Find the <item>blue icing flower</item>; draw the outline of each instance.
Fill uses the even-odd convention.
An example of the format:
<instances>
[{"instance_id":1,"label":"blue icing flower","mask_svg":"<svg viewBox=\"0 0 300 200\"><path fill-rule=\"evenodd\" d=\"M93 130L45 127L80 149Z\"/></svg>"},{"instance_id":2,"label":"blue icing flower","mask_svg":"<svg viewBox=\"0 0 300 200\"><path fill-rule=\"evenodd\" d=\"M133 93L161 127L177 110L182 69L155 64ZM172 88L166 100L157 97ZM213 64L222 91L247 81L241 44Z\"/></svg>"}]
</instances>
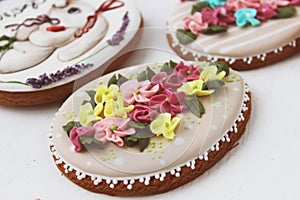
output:
<instances>
[{"instance_id":1,"label":"blue icing flower","mask_svg":"<svg viewBox=\"0 0 300 200\"><path fill-rule=\"evenodd\" d=\"M210 4L211 8L216 8L214 7L220 6L226 4L226 0L203 0L203 2L208 2Z\"/></svg>"},{"instance_id":2,"label":"blue icing flower","mask_svg":"<svg viewBox=\"0 0 300 200\"><path fill-rule=\"evenodd\" d=\"M257 19L255 17L257 13L258 12L254 9L248 8L241 8L243 9L239 9L234 15L236 19L236 23L238 27L242 27L248 24L249 22L252 26L256 26L260 24L260 21Z\"/></svg>"}]
</instances>

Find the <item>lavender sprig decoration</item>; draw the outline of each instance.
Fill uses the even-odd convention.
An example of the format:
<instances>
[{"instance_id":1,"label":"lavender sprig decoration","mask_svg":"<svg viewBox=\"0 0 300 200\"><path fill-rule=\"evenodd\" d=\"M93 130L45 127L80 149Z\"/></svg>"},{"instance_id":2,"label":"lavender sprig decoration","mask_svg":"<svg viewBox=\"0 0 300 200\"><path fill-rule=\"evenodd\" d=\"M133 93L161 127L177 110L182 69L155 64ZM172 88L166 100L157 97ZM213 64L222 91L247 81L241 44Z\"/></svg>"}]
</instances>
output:
<instances>
[{"instance_id":1,"label":"lavender sprig decoration","mask_svg":"<svg viewBox=\"0 0 300 200\"><path fill-rule=\"evenodd\" d=\"M69 66L65 68L61 71L59 69L56 73L52 73L48 75L45 73L41 75L37 78L29 78L26 80L26 84L34 88L39 89L43 87L59 81L66 78L80 73L86 69L93 66L94 65L90 63L86 64L82 63L83 64L76 64L73 66Z\"/></svg>"},{"instance_id":2,"label":"lavender sprig decoration","mask_svg":"<svg viewBox=\"0 0 300 200\"><path fill-rule=\"evenodd\" d=\"M123 20L122 25L118 31L113 35L111 39L107 40L107 42L110 46L114 46L119 45L120 42L124 40L124 38L125 32L128 26L130 21L128 16L128 12L127 11L123 17Z\"/></svg>"}]
</instances>

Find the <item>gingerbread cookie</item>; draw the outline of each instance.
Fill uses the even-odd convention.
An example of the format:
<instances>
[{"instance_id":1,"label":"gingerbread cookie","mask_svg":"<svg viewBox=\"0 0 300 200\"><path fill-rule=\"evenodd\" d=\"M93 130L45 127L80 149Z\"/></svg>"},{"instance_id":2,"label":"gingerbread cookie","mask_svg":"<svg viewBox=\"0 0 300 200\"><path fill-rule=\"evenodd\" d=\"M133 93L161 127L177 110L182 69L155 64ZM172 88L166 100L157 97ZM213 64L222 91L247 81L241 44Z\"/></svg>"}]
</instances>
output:
<instances>
[{"instance_id":1,"label":"gingerbread cookie","mask_svg":"<svg viewBox=\"0 0 300 200\"><path fill-rule=\"evenodd\" d=\"M0 1L0 28L1 32L0 39L0 103L12 105L29 105L45 103L65 98L78 86L74 86L74 81L80 79L91 80L96 77L87 78L89 74L101 74L108 68L110 63L120 56L134 47L140 36L138 29L142 26L142 20L139 12L135 5L132 1L112 0L106 0L94 2L79 0L72 1L68 0L49 0L45 1L27 1L16 4L12 4L7 1ZM119 59L119 63L123 59Z\"/></svg>"},{"instance_id":2,"label":"gingerbread cookie","mask_svg":"<svg viewBox=\"0 0 300 200\"><path fill-rule=\"evenodd\" d=\"M207 63L198 62L191 64L182 62L176 63L172 61L166 63L135 66L106 75L84 86L67 99L57 113L51 126L50 137L50 150L56 165L63 175L79 186L93 192L119 196L138 196L162 193L178 187L198 177L217 162L229 151L237 145L240 138L244 132L251 112L251 93L239 73L228 68L225 62Z\"/></svg>"},{"instance_id":3,"label":"gingerbread cookie","mask_svg":"<svg viewBox=\"0 0 300 200\"><path fill-rule=\"evenodd\" d=\"M237 70L245 70L257 68L271 64L284 59L300 51L300 0L213 0L203 0L201 1L183 1L176 6L168 23L169 32L167 36L170 45L176 53L187 60L192 60L225 61Z\"/></svg>"}]
</instances>

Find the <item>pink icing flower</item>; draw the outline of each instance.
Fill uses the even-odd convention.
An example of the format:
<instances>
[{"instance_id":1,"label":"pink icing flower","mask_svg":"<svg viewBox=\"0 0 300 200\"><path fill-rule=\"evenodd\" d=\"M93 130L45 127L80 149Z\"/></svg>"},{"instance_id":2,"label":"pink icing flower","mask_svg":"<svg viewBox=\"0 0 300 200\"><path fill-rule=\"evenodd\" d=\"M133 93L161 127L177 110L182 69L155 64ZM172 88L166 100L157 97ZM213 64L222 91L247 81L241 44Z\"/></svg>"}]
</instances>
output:
<instances>
[{"instance_id":1,"label":"pink icing flower","mask_svg":"<svg viewBox=\"0 0 300 200\"><path fill-rule=\"evenodd\" d=\"M202 18L202 14L200 12L196 12L192 17L188 16L183 18L184 26L184 28L189 30L193 33L196 34L200 33L200 32L208 27L208 24L204 22L203 22Z\"/></svg>"},{"instance_id":2,"label":"pink icing flower","mask_svg":"<svg viewBox=\"0 0 300 200\"><path fill-rule=\"evenodd\" d=\"M156 117L158 113L156 111L152 109L147 105L137 104L139 105L135 105L134 110L129 114L131 119L134 121L139 122L145 123L149 123Z\"/></svg>"},{"instance_id":3,"label":"pink icing flower","mask_svg":"<svg viewBox=\"0 0 300 200\"><path fill-rule=\"evenodd\" d=\"M149 105L151 108L156 110L161 113L170 113L172 117L176 115L176 113L179 113L186 109L186 105L184 103L185 93L183 92L172 92L172 91L168 89L164 89L162 93L158 95L156 95L150 98Z\"/></svg>"},{"instance_id":4,"label":"pink icing flower","mask_svg":"<svg viewBox=\"0 0 300 200\"><path fill-rule=\"evenodd\" d=\"M70 132L70 139L75 147L74 151L79 152L81 151L83 146L80 142L80 137L90 137L102 142L102 143L106 143L108 141L115 143L119 146L123 146L124 144L124 140L123 142L122 137L135 134L135 129L133 128L129 128L128 121L129 123L130 119L118 118L106 118L96 123L92 126L88 127L79 127L81 128L74 127Z\"/></svg>"},{"instance_id":5,"label":"pink icing flower","mask_svg":"<svg viewBox=\"0 0 300 200\"><path fill-rule=\"evenodd\" d=\"M122 92L122 96L125 102L130 105L136 103L134 102L144 103L148 102L150 97L151 97L155 94L156 94L159 89L159 85L157 84L153 86L152 86L150 81L146 80L146 81L139 82L135 79L127 81L120 86L120 91Z\"/></svg>"},{"instance_id":6,"label":"pink icing flower","mask_svg":"<svg viewBox=\"0 0 300 200\"><path fill-rule=\"evenodd\" d=\"M296 5L300 4L300 0L289 0L289 5Z\"/></svg>"},{"instance_id":7,"label":"pink icing flower","mask_svg":"<svg viewBox=\"0 0 300 200\"><path fill-rule=\"evenodd\" d=\"M184 83L186 82L186 78L182 75L176 71L169 75L165 72L160 72L153 76L151 80L152 84L159 84L160 88L162 89L169 88L174 89L179 87Z\"/></svg>"},{"instance_id":8,"label":"pink icing flower","mask_svg":"<svg viewBox=\"0 0 300 200\"><path fill-rule=\"evenodd\" d=\"M256 9L257 11L256 18L262 21L265 21L277 15L276 12L269 4L263 3L264 4L260 4L262 5Z\"/></svg>"},{"instance_id":9,"label":"pink icing flower","mask_svg":"<svg viewBox=\"0 0 300 200\"><path fill-rule=\"evenodd\" d=\"M180 73L187 81L191 81L199 79L200 73L200 68L196 68L192 65L185 65L182 61L173 69L176 71Z\"/></svg>"},{"instance_id":10,"label":"pink icing flower","mask_svg":"<svg viewBox=\"0 0 300 200\"><path fill-rule=\"evenodd\" d=\"M234 7L226 5L222 5L222 6L217 7L214 9L212 9L208 7L204 8L201 13L202 13L203 21L208 22L206 23L211 24L219 26L226 26L231 23L235 22L234 13Z\"/></svg>"},{"instance_id":11,"label":"pink icing flower","mask_svg":"<svg viewBox=\"0 0 300 200\"><path fill-rule=\"evenodd\" d=\"M234 7L235 11L241 8L256 8L260 6L260 0L227 0L227 5Z\"/></svg>"},{"instance_id":12,"label":"pink icing flower","mask_svg":"<svg viewBox=\"0 0 300 200\"><path fill-rule=\"evenodd\" d=\"M290 2L287 0L261 0L262 5L263 3L268 4L274 9L277 9L278 6L285 6L289 5Z\"/></svg>"},{"instance_id":13,"label":"pink icing flower","mask_svg":"<svg viewBox=\"0 0 300 200\"><path fill-rule=\"evenodd\" d=\"M127 119L114 117L115 118L106 118L94 124L95 131L94 138L104 143L108 141L115 143L119 146L123 146L124 144L123 137L135 134L135 129L133 128L129 128L128 122L131 120L128 117Z\"/></svg>"},{"instance_id":14,"label":"pink icing flower","mask_svg":"<svg viewBox=\"0 0 300 200\"><path fill-rule=\"evenodd\" d=\"M74 127L70 132L70 139L71 141L75 147L74 151L79 152L81 151L83 146L82 145L80 142L80 137L84 136L85 137L94 137L95 129L95 128L91 126L89 127L78 127L80 128Z\"/></svg>"}]
</instances>

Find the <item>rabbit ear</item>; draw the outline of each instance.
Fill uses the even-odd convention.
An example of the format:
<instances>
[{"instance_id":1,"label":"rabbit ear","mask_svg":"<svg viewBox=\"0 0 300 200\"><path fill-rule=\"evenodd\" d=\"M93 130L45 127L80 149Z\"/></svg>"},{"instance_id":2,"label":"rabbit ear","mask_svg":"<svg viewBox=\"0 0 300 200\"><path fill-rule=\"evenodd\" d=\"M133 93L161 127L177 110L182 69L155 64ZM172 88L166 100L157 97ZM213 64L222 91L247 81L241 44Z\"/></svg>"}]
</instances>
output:
<instances>
[{"instance_id":1,"label":"rabbit ear","mask_svg":"<svg viewBox=\"0 0 300 200\"><path fill-rule=\"evenodd\" d=\"M56 0L54 4L53 3L53 7L59 8L63 8L67 6L70 2L70 0Z\"/></svg>"}]
</instances>

